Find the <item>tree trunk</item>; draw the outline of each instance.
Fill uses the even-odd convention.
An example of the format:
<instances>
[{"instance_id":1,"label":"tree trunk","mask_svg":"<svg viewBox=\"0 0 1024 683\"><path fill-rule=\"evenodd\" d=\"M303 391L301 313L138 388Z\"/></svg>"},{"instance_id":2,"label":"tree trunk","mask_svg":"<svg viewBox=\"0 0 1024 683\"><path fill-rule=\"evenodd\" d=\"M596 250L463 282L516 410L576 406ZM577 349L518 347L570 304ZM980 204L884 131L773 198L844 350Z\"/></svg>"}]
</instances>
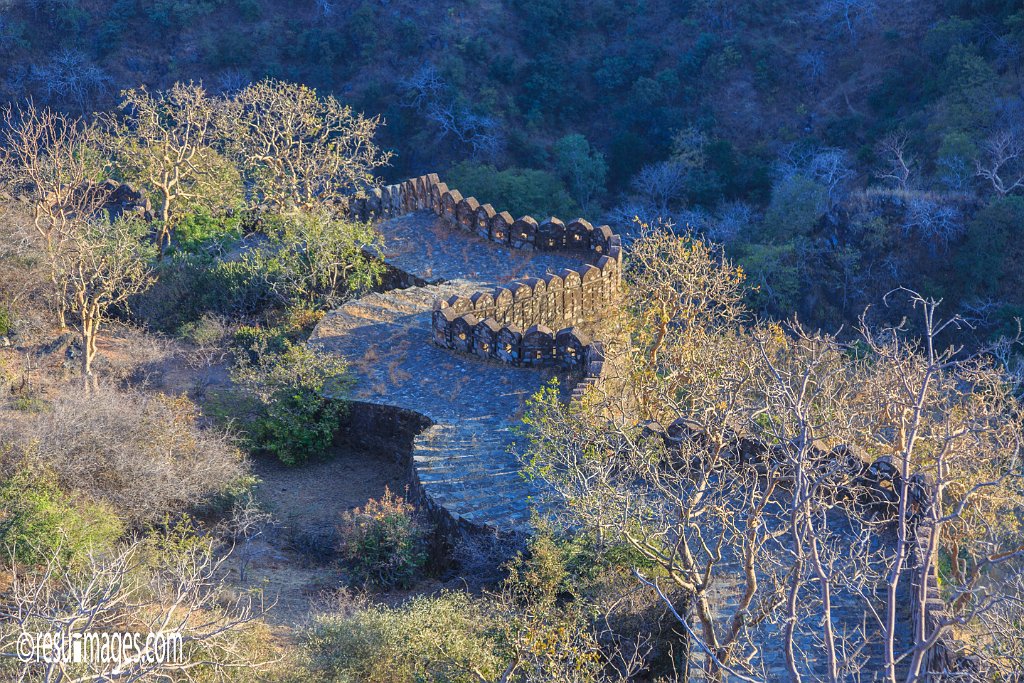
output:
<instances>
[{"instance_id":1,"label":"tree trunk","mask_svg":"<svg viewBox=\"0 0 1024 683\"><path fill-rule=\"evenodd\" d=\"M92 365L97 353L97 346L96 341L98 332L99 322L97 318L87 312L83 312L80 332L83 346L82 355L82 362L83 384L86 391L98 388L98 381L93 371Z\"/></svg>"},{"instance_id":2,"label":"tree trunk","mask_svg":"<svg viewBox=\"0 0 1024 683\"><path fill-rule=\"evenodd\" d=\"M92 346L92 336L88 322L83 321L81 327L82 351L82 367L83 387L87 391L96 384L92 369L92 362L93 358L91 350Z\"/></svg>"},{"instance_id":3,"label":"tree trunk","mask_svg":"<svg viewBox=\"0 0 1024 683\"><path fill-rule=\"evenodd\" d=\"M160 222L158 238L158 256L161 260L165 253L166 249L170 247L171 241L172 226L170 222L170 215L171 197L169 191L164 191L157 218Z\"/></svg>"}]
</instances>

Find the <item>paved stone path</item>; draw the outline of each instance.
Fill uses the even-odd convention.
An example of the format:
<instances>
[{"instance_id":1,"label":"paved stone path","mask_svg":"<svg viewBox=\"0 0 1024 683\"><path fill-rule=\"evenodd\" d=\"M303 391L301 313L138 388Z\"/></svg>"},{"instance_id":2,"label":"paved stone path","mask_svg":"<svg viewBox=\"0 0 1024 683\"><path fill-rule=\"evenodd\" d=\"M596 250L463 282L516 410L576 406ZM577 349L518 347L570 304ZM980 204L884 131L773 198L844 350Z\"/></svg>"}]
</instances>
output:
<instances>
[{"instance_id":1,"label":"paved stone path","mask_svg":"<svg viewBox=\"0 0 1024 683\"><path fill-rule=\"evenodd\" d=\"M385 238L383 258L391 266L432 284L452 280L468 280L474 282L474 290L489 289L518 278L535 277L566 268L578 269L583 261L579 255L561 253L510 249L460 230L452 230L444 227L432 212L418 211L395 217L381 223L379 227Z\"/></svg>"},{"instance_id":2,"label":"paved stone path","mask_svg":"<svg viewBox=\"0 0 1024 683\"><path fill-rule=\"evenodd\" d=\"M372 294L347 304L327 314L314 331L309 342L348 358L355 381L351 399L413 410L434 422L414 439L413 471L426 495L459 522L500 531L522 531L528 526L530 498L537 493L535 485L522 479L516 458L509 452L527 398L556 374L550 370L531 369L486 362L437 347L431 340L431 318L434 299L468 294L520 276L534 275L580 264L572 255L537 252L515 253L462 233L453 234L436 226L434 216L423 212L396 217L379 226L385 237L386 260L390 265L435 284ZM413 241L426 246L420 249L411 248ZM468 263L478 267L467 273Z\"/></svg>"}]
</instances>

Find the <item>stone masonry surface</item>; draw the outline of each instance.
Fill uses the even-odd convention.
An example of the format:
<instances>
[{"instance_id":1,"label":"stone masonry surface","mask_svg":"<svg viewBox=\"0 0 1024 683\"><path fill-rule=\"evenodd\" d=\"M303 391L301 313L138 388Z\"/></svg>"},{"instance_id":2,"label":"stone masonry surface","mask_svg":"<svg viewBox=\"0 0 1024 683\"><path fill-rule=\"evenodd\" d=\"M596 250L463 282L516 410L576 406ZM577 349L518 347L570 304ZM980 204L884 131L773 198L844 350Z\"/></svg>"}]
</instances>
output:
<instances>
[{"instance_id":1,"label":"stone masonry surface","mask_svg":"<svg viewBox=\"0 0 1024 683\"><path fill-rule=\"evenodd\" d=\"M603 315L620 288L621 243L606 225L595 228L581 218L567 224L554 217L539 223L529 216L517 219L450 190L432 174L371 191L369 198L352 199L344 207L353 218L378 221L384 240L383 261L418 286L371 294L328 313L313 332L309 343L348 358L354 381L349 397L357 405L387 406L420 414L429 424L412 439L412 484L427 506L447 523L499 532L526 531L537 486L525 480L510 449L527 399L553 377L559 376L565 398L577 397L600 380L603 370L604 347L573 326L555 333L539 322L565 321L570 325ZM513 295L514 303L503 310L492 300L487 319L479 321L462 307L471 301L483 313L488 290ZM513 334L515 353L504 357L475 333ZM448 334L438 334L438 325L483 325L467 340L454 326ZM576 287L544 293L543 300L535 296L548 282L562 283L567 277ZM529 340L540 340L531 358L553 362L520 362ZM571 384L579 384L570 397L568 390Z\"/></svg>"},{"instance_id":2,"label":"stone masonry surface","mask_svg":"<svg viewBox=\"0 0 1024 683\"><path fill-rule=\"evenodd\" d=\"M430 321L434 299L469 290L478 284L455 280L447 283L374 294L350 303L327 315L314 332L310 342L345 356L351 362L355 385L351 391L352 400L418 411L433 424L415 437L413 448L413 473L424 496L459 523L501 531L525 530L529 517L529 502L537 490L521 477L516 459L509 451L515 426L527 398L555 373L483 362L445 350L430 343Z\"/></svg>"},{"instance_id":3,"label":"stone masonry surface","mask_svg":"<svg viewBox=\"0 0 1024 683\"><path fill-rule=\"evenodd\" d=\"M389 265L431 284L452 280L472 280L477 288L493 288L518 278L543 274L577 266L580 258L563 252L529 251L517 250L444 227L433 213L418 211L389 219L380 225L386 239L383 258Z\"/></svg>"}]
</instances>

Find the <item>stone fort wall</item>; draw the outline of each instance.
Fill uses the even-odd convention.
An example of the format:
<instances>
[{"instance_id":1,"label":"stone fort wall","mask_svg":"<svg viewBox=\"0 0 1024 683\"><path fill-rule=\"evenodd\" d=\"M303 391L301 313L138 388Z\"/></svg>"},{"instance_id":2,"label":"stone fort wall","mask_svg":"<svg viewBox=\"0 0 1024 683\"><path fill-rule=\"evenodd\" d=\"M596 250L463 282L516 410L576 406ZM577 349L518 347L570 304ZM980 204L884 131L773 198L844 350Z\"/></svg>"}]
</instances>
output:
<instances>
[{"instance_id":1,"label":"stone fort wall","mask_svg":"<svg viewBox=\"0 0 1024 683\"><path fill-rule=\"evenodd\" d=\"M517 219L448 187L433 173L371 190L366 198L353 199L341 208L358 220L393 217L415 210L431 210L449 227L515 249L563 250L581 254L581 267L508 283L494 290L435 302L431 334L436 345L486 360L525 366L556 366L583 374L571 397L575 400L604 377L606 355L603 343L593 339L582 329L604 318L618 301L622 282L622 247L620 238L607 226L594 227L582 218L566 223L555 217L539 222L529 215ZM856 460L864 464L849 489L836 494L853 497L883 518L893 516L898 505L899 473L886 458L871 462L844 445L820 456ZM980 658L965 651L948 630L929 651L923 671L927 681L955 671L966 680L980 680L984 666ZM923 604L924 622L911 625L916 635L930 634L951 620L934 575L929 575L924 586L914 583L909 589L912 614ZM930 512L916 494L920 487L912 483L910 490L914 532L909 567L920 566L929 551ZM681 419L666 428L651 423L647 429L659 434L670 449L682 438L702 438L688 421ZM767 464L784 455L736 437L734 456Z\"/></svg>"},{"instance_id":2,"label":"stone fort wall","mask_svg":"<svg viewBox=\"0 0 1024 683\"><path fill-rule=\"evenodd\" d=\"M581 267L514 281L493 290L436 301L432 322L432 338L436 345L485 360L530 367L553 366L584 375L573 394L577 396L600 380L604 373L605 349L600 341L592 340L585 330L605 317L618 301L622 282L622 240L606 225L596 227L581 217L567 223L555 216L540 222L528 215L515 219L509 214L448 187L434 173L372 190L365 198L353 199L345 208L354 219L367 220L395 216L417 210L431 210L449 228L500 244L507 249L567 251L581 255Z\"/></svg>"}]
</instances>

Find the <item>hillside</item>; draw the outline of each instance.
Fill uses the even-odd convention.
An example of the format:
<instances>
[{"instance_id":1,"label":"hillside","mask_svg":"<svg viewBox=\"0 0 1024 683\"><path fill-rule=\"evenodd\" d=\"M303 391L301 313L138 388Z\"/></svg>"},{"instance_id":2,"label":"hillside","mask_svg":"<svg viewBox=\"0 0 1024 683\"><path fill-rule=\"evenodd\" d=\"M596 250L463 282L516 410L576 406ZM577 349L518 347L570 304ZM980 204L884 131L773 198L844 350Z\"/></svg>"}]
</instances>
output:
<instances>
[{"instance_id":1,"label":"hillside","mask_svg":"<svg viewBox=\"0 0 1024 683\"><path fill-rule=\"evenodd\" d=\"M142 84L160 88L179 80L202 80L212 91L232 91L251 80L269 76L307 83L385 121L377 139L396 153L383 175L389 181L448 167L456 185L495 203L540 214L602 213L626 230L633 217L670 219L725 243L761 287L757 308L782 318L794 310L816 324L848 323L889 288L907 285L953 301L962 311L985 311L978 321L991 334L1021 311L1020 284L1008 264L978 261L975 243L1014 243L1015 230L972 224L962 202L918 201L915 217L867 234L839 227L836 210L850 192L866 187L979 195L981 207L1000 197L988 180L975 176L974 161L986 157L985 143L998 133L1012 133L1018 156L1009 160L1004 175L1022 173L1021 43L1024 15L1012 2L955 0L885 4L870 0L720 2L525 0L454 2L435 7L403 0L288 2L265 0L159 1L43 0L0 8L0 55L6 63L0 98L36 97L41 102L85 112L111 107L122 88ZM887 177L894 160L881 145L893 134L900 140L906 178ZM1021 216L1013 203L992 208L997 215ZM869 283L840 273L872 272Z\"/></svg>"},{"instance_id":2,"label":"hillside","mask_svg":"<svg viewBox=\"0 0 1024 683\"><path fill-rule=\"evenodd\" d=\"M0 0L0 680L285 683L1006 683L1024 680L1024 10L1021 0L362 0Z\"/></svg>"}]
</instances>

